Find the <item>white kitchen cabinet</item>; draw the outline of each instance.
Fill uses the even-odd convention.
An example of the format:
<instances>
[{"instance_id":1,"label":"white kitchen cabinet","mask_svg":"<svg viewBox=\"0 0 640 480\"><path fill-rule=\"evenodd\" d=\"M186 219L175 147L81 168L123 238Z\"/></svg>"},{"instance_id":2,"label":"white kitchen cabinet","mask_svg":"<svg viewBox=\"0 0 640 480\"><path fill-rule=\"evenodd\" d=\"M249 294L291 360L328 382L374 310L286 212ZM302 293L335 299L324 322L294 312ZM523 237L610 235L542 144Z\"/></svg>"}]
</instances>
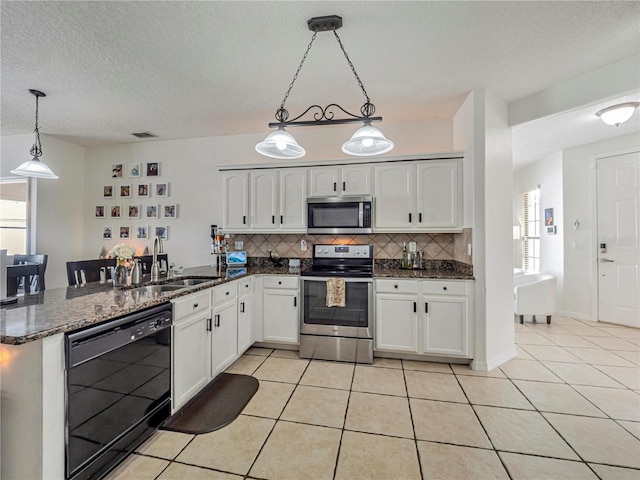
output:
<instances>
[{"instance_id":1,"label":"white kitchen cabinet","mask_svg":"<svg viewBox=\"0 0 640 480\"><path fill-rule=\"evenodd\" d=\"M249 171L232 171L223 173L223 227L224 231L229 233L249 230L249 213L250 185L249 181L250 175Z\"/></svg>"},{"instance_id":2,"label":"white kitchen cabinet","mask_svg":"<svg viewBox=\"0 0 640 480\"><path fill-rule=\"evenodd\" d=\"M418 330L417 295L376 293L376 307L375 344L376 350L418 353Z\"/></svg>"},{"instance_id":3,"label":"white kitchen cabinet","mask_svg":"<svg viewBox=\"0 0 640 480\"><path fill-rule=\"evenodd\" d=\"M279 174L280 176L279 201L279 214L278 223L279 231L306 232L306 211L307 189L307 169L282 169Z\"/></svg>"},{"instance_id":4,"label":"white kitchen cabinet","mask_svg":"<svg viewBox=\"0 0 640 480\"><path fill-rule=\"evenodd\" d=\"M277 228L278 203L278 171L274 170L256 170L251 172L251 206L250 225L252 231L273 230Z\"/></svg>"},{"instance_id":5,"label":"white kitchen cabinet","mask_svg":"<svg viewBox=\"0 0 640 480\"><path fill-rule=\"evenodd\" d=\"M252 277L238 281L238 312L237 355L240 356L251 346L253 342L252 327L254 311L253 302Z\"/></svg>"},{"instance_id":6,"label":"white kitchen cabinet","mask_svg":"<svg viewBox=\"0 0 640 480\"><path fill-rule=\"evenodd\" d=\"M265 276L263 280L263 342L276 342L292 344L299 344L299 281L297 276Z\"/></svg>"},{"instance_id":7,"label":"white kitchen cabinet","mask_svg":"<svg viewBox=\"0 0 640 480\"><path fill-rule=\"evenodd\" d=\"M373 172L371 165L356 165L352 166L347 166L325 167L311 168L309 176L309 196L315 197L338 196L348 196L371 195L373 192L372 172Z\"/></svg>"},{"instance_id":8,"label":"white kitchen cabinet","mask_svg":"<svg viewBox=\"0 0 640 480\"><path fill-rule=\"evenodd\" d=\"M376 165L374 169L375 183L375 217L374 232L410 232L414 231L435 232L452 232L461 231L463 225L462 218L462 167L460 159L448 159L416 162L404 162Z\"/></svg>"},{"instance_id":9,"label":"white kitchen cabinet","mask_svg":"<svg viewBox=\"0 0 640 480\"><path fill-rule=\"evenodd\" d=\"M237 346L237 337L238 327L236 282L230 282L219 287L215 287L212 291L213 305L212 309L211 344L211 365L212 376L216 375L232 364L236 360L238 355Z\"/></svg>"}]
</instances>

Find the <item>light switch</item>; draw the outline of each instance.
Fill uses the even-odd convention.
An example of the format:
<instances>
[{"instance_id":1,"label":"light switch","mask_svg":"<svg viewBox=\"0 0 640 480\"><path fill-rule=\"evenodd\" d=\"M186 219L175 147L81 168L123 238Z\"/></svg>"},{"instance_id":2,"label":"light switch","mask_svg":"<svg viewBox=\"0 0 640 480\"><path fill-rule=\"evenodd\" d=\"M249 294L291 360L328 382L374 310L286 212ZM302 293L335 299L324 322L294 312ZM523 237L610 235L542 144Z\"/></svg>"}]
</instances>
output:
<instances>
[{"instance_id":1,"label":"light switch","mask_svg":"<svg viewBox=\"0 0 640 480\"><path fill-rule=\"evenodd\" d=\"M303 239L300 242L300 248L302 252L306 252L307 250L307 241Z\"/></svg>"}]
</instances>

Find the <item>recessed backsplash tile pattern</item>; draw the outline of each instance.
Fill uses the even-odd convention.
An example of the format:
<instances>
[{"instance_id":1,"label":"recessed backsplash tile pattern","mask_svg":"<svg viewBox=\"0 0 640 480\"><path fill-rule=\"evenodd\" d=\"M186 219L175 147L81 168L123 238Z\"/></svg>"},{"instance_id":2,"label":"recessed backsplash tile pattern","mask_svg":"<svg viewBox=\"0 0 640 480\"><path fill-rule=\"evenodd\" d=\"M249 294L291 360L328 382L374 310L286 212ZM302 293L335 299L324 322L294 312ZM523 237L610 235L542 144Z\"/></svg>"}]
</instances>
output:
<instances>
[{"instance_id":1,"label":"recessed backsplash tile pattern","mask_svg":"<svg viewBox=\"0 0 640 480\"><path fill-rule=\"evenodd\" d=\"M383 233L368 235L320 235L298 234L230 234L229 244L233 246L235 241L242 241L249 257L268 257L271 251L277 252L282 258L311 258L313 244L374 244L374 259L401 259L403 243L416 242L418 250L424 252L424 259L455 260L472 266L472 257L468 255L467 245L471 243L472 229L468 228L461 233L435 233L431 234L419 233ZM301 252L300 243L303 239L307 241L308 247L307 252Z\"/></svg>"}]
</instances>

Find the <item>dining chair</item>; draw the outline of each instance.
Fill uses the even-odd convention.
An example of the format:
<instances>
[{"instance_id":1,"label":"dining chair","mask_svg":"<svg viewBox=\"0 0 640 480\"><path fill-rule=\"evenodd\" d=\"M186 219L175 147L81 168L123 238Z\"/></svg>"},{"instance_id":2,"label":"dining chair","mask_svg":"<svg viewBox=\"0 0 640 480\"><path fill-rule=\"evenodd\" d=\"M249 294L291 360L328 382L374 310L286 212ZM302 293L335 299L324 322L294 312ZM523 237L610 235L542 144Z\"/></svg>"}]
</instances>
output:
<instances>
[{"instance_id":1,"label":"dining chair","mask_svg":"<svg viewBox=\"0 0 640 480\"><path fill-rule=\"evenodd\" d=\"M84 284L90 282L95 282L100 281L100 275L102 270L104 270L106 280L110 280L112 267L116 266L116 258L105 258L107 259L84 260L78 261L66 262L67 273L69 286Z\"/></svg>"},{"instance_id":2,"label":"dining chair","mask_svg":"<svg viewBox=\"0 0 640 480\"><path fill-rule=\"evenodd\" d=\"M15 254L13 257L13 265L33 264L38 265L38 275L31 276L29 286L30 286L29 290L38 292L44 290L45 290L45 273L48 259L48 255L42 254ZM24 289L26 292L25 284L21 283L18 287ZM20 278L24 280L26 278L22 277Z\"/></svg>"},{"instance_id":3,"label":"dining chair","mask_svg":"<svg viewBox=\"0 0 640 480\"><path fill-rule=\"evenodd\" d=\"M41 267L37 264L20 264L18 265L11 265L7 266L7 289L6 293L7 297L13 297L20 293L24 293L26 294L43 290L43 282L39 282Z\"/></svg>"},{"instance_id":4,"label":"dining chair","mask_svg":"<svg viewBox=\"0 0 640 480\"><path fill-rule=\"evenodd\" d=\"M142 270L143 274L150 274L153 261L153 255L143 255L139 256L135 256L134 259L139 259L142 266ZM164 253L157 255L157 259L160 265L160 270L166 272L168 269L168 254Z\"/></svg>"}]
</instances>

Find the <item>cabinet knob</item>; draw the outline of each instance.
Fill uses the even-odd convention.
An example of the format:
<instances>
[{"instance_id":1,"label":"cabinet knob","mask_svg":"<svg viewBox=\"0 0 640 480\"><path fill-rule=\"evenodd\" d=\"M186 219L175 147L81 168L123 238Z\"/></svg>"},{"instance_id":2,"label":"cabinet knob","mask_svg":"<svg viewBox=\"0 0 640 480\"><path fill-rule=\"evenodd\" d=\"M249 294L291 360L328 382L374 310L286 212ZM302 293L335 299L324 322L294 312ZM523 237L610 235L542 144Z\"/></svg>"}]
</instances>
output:
<instances>
[{"instance_id":1,"label":"cabinet knob","mask_svg":"<svg viewBox=\"0 0 640 480\"><path fill-rule=\"evenodd\" d=\"M193 306L194 309L198 308L199 304L198 303L194 303Z\"/></svg>"},{"instance_id":2,"label":"cabinet knob","mask_svg":"<svg viewBox=\"0 0 640 480\"><path fill-rule=\"evenodd\" d=\"M442 290L445 290L446 292L447 288L446 286L442 288L444 289Z\"/></svg>"},{"instance_id":3,"label":"cabinet knob","mask_svg":"<svg viewBox=\"0 0 640 480\"><path fill-rule=\"evenodd\" d=\"M278 281L278 284L280 285L283 283L280 281Z\"/></svg>"},{"instance_id":4,"label":"cabinet knob","mask_svg":"<svg viewBox=\"0 0 640 480\"><path fill-rule=\"evenodd\" d=\"M394 288L397 289L398 288L398 284L394 284Z\"/></svg>"},{"instance_id":5,"label":"cabinet knob","mask_svg":"<svg viewBox=\"0 0 640 480\"><path fill-rule=\"evenodd\" d=\"M224 294L228 295L231 293L228 291ZM446 288L445 287L445 289L446 289Z\"/></svg>"}]
</instances>

